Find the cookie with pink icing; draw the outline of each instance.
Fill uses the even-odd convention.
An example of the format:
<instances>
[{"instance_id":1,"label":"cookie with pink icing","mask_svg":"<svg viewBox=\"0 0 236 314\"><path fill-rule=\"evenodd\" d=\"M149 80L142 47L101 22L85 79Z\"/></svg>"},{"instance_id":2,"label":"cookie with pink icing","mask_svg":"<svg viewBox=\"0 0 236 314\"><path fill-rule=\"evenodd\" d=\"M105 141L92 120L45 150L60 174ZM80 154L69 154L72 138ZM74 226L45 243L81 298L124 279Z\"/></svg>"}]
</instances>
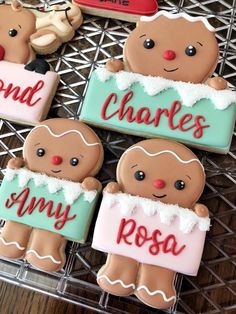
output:
<instances>
[{"instance_id":1,"label":"cookie with pink icing","mask_svg":"<svg viewBox=\"0 0 236 314\"><path fill-rule=\"evenodd\" d=\"M0 200L1 204L0 217L6 221L1 233L0 242L0 256L16 259L23 258L36 267L48 271L55 271L61 269L65 262L65 254L64 250L68 239L82 243L86 240L95 205L101 188L100 182L94 177L101 167L103 160L103 150L99 137L86 125L77 121L66 119L51 119L43 122L34 128L27 137L23 149L23 158L13 158L8 163L6 174L0 189Z\"/></svg>"},{"instance_id":2,"label":"cookie with pink icing","mask_svg":"<svg viewBox=\"0 0 236 314\"><path fill-rule=\"evenodd\" d=\"M46 118L53 97L56 91L57 86L59 82L59 76L57 73L50 71L50 66L45 60L35 58L35 52L32 47L32 37L36 31L36 17L30 10L26 8L18 1L12 1L11 4L0 4L0 18L1 22L0 33L0 70L1 74L0 81L0 117L16 122L34 125Z\"/></svg>"},{"instance_id":3,"label":"cookie with pink icing","mask_svg":"<svg viewBox=\"0 0 236 314\"><path fill-rule=\"evenodd\" d=\"M197 202L204 188L205 180L205 175L203 167L198 158L187 148L181 144L163 139L152 139L139 142L127 149L121 157L117 167L117 182L109 183L105 189L102 202L96 223L92 246L96 249L109 253L106 263L99 271L97 277L98 284L106 291L115 295L124 296L134 294L143 302L152 307L162 309L172 306L176 300L176 292L174 286L175 274L179 272L195 276L200 264L206 233L210 226L209 215L207 207Z\"/></svg>"}]
</instances>

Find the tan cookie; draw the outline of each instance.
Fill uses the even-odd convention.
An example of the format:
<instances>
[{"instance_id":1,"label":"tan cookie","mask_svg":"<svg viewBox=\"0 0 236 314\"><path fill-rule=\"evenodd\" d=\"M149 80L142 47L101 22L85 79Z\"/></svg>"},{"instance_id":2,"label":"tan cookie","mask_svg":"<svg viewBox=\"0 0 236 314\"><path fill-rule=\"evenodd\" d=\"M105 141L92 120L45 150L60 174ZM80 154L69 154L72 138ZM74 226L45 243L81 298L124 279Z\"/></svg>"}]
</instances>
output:
<instances>
[{"instance_id":1,"label":"tan cookie","mask_svg":"<svg viewBox=\"0 0 236 314\"><path fill-rule=\"evenodd\" d=\"M24 144L23 153L24 160L16 158L9 161L9 167L0 190L1 199L5 202L2 207L1 218L6 213L3 208L11 210L13 221L7 221L2 231L0 242L0 255L12 258L20 258L25 257L34 267L49 271L56 271L62 268L65 262L65 248L68 238L76 241L85 242L91 220L97 194L101 187L100 182L94 178L101 167L103 160L103 148L97 135L86 125L78 121L66 119L51 119L43 122L34 128L27 137ZM73 207L76 201L81 202Z\"/></svg>"},{"instance_id":2,"label":"tan cookie","mask_svg":"<svg viewBox=\"0 0 236 314\"><path fill-rule=\"evenodd\" d=\"M165 309L170 307L176 302L176 294L174 283L177 268L183 270L185 258L183 253L187 246L194 245L191 240L187 245L188 236L192 232L196 232L195 225L199 220L208 225L200 228L209 228L209 213L206 206L196 203L202 193L205 182L204 170L200 162L193 152L181 144L163 139L152 139L142 141L128 148L120 158L117 168L117 183L109 183L104 192L104 199L102 203L95 228L93 243L94 248L110 253L105 265L99 270L97 280L99 285L106 291L115 295L128 295L133 293L144 303L154 308ZM199 247L195 242L195 251L199 251L190 266L195 272L199 266L204 242ZM204 237L199 232L199 241L204 241Z\"/></svg>"}]
</instances>

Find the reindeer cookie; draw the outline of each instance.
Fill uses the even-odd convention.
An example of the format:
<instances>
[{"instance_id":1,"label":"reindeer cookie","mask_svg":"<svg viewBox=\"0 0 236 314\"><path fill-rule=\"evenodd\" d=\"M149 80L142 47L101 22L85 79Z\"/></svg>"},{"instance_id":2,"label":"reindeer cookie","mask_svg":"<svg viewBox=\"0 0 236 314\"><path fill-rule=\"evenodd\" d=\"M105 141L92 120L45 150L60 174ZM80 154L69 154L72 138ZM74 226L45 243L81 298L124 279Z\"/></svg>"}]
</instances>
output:
<instances>
[{"instance_id":1,"label":"reindeer cookie","mask_svg":"<svg viewBox=\"0 0 236 314\"><path fill-rule=\"evenodd\" d=\"M25 8L17 1L14 1L10 4L0 4L0 73L0 117L16 122L24 124L30 124L34 125L46 118L53 97L56 91L57 86L59 82L59 76L57 73L50 71L50 67L46 61L42 59L36 59L32 46L32 42L31 38L36 31L36 17L29 9Z\"/></svg>"},{"instance_id":2,"label":"reindeer cookie","mask_svg":"<svg viewBox=\"0 0 236 314\"><path fill-rule=\"evenodd\" d=\"M2 230L0 240L0 255L8 258L17 259L23 258L36 267L46 271L55 271L61 269L65 262L65 246L68 239L82 243L86 240L95 205L101 185L94 177L101 167L103 160L103 149L100 141L96 134L87 126L80 122L67 119L51 119L43 122L34 128L27 137L23 149L23 158L14 158L9 161L7 171L0 189L0 217L6 220L5 224Z\"/></svg>"},{"instance_id":3,"label":"reindeer cookie","mask_svg":"<svg viewBox=\"0 0 236 314\"><path fill-rule=\"evenodd\" d=\"M219 50L214 29L204 17L191 17L185 13L173 14L160 10L156 15L149 17L142 17L135 28L129 35L124 47L124 62L114 59L109 60L104 68L98 68L92 75L81 113L81 120L92 124L122 132L148 137L167 137L199 148L221 153L225 153L229 150L235 121L236 93L227 89L227 83L223 78L217 77L211 78L218 62ZM223 120L225 128L218 128ZM94 100L94 94L96 94L96 106L93 106ZM216 132L221 134L218 138L215 137Z\"/></svg>"},{"instance_id":4,"label":"reindeer cookie","mask_svg":"<svg viewBox=\"0 0 236 314\"><path fill-rule=\"evenodd\" d=\"M75 30L81 25L83 21L83 17L79 7L68 2L65 4L60 5L58 4L50 6L50 8L46 10L32 9L32 11L36 16L36 33L31 36L31 43L34 50L38 53L42 54L46 54L51 53L57 50L61 44L66 42L72 39L75 33Z\"/></svg>"},{"instance_id":5,"label":"reindeer cookie","mask_svg":"<svg viewBox=\"0 0 236 314\"><path fill-rule=\"evenodd\" d=\"M210 225L207 206L196 203L204 188L205 178L204 170L200 162L194 154L182 144L162 139L151 139L142 141L132 146L124 152L117 166L117 182L109 183L105 189L95 228L92 247L96 249L109 253L106 263L98 272L97 281L101 288L114 295L123 296L134 294L143 302L151 307L163 309L172 306L176 300L176 294L174 286L175 274L179 272L195 276L199 267L205 239L205 234Z\"/></svg>"}]
</instances>

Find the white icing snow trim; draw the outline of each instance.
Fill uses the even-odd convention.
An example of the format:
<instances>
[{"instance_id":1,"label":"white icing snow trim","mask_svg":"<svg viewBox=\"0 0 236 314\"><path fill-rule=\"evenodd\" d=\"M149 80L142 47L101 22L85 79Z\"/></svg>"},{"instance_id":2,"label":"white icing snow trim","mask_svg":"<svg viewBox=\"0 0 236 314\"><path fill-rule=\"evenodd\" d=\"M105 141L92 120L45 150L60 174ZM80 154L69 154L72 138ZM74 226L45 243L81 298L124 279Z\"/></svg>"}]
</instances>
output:
<instances>
[{"instance_id":1,"label":"white icing snow trim","mask_svg":"<svg viewBox=\"0 0 236 314\"><path fill-rule=\"evenodd\" d=\"M203 99L207 99L211 100L214 105L216 109L221 110L227 109L231 105L236 103L236 93L230 90L217 90L205 84L196 84L170 80L160 77L145 76L141 74L124 71L121 71L117 73L113 73L109 71L104 67L100 67L95 70L98 78L101 82L105 82L113 77L116 80L117 88L122 91L127 89L131 87L134 83L138 83L142 85L146 93L150 96L154 96L161 92L171 88L175 89L179 95L182 100L184 106L188 107L192 107L194 104Z\"/></svg>"},{"instance_id":2,"label":"white icing snow trim","mask_svg":"<svg viewBox=\"0 0 236 314\"><path fill-rule=\"evenodd\" d=\"M0 240L5 246L9 246L13 245L17 247L18 249L23 251L24 250L27 248L20 246L18 242L14 241L13 242L9 242L5 241L5 239L4 238L0 238Z\"/></svg>"},{"instance_id":3,"label":"white icing snow trim","mask_svg":"<svg viewBox=\"0 0 236 314\"><path fill-rule=\"evenodd\" d=\"M52 177L50 177L45 174L36 173L24 168L17 169L13 170L8 168L5 174L5 179L8 181L12 181L17 175L20 188L26 187L29 181L33 180L36 187L47 186L49 193L53 194L62 191L66 201L70 206L77 200L79 196L83 193L84 200L90 203L94 200L98 192L95 190L90 191L83 189L80 183L72 182Z\"/></svg>"},{"instance_id":4,"label":"white icing snow trim","mask_svg":"<svg viewBox=\"0 0 236 314\"><path fill-rule=\"evenodd\" d=\"M80 131L76 130L71 130L58 134L53 133L50 128L46 125L39 125L35 127L34 127L31 131L30 133L35 131L36 129L41 128L46 128L50 134L51 135L54 137L59 138L64 136L68 134L72 134L74 133L79 135L84 143L88 146L90 147L91 146L101 145L102 144L98 142L92 143L88 143L83 135Z\"/></svg>"},{"instance_id":5,"label":"white icing snow trim","mask_svg":"<svg viewBox=\"0 0 236 314\"><path fill-rule=\"evenodd\" d=\"M136 209L140 210L141 209L146 216L153 216L157 214L159 215L161 223L169 226L176 217L180 218L179 219L179 228L185 235L191 232L195 226L198 226L199 230L204 232L209 230L210 226L210 217L200 217L190 209L181 207L176 204L165 204L159 201L155 201L145 198L137 196L133 196L128 194L119 192L119 193L112 194L104 191L104 205L111 209L117 204L123 216L131 216L135 214Z\"/></svg>"},{"instance_id":6,"label":"white icing snow trim","mask_svg":"<svg viewBox=\"0 0 236 314\"><path fill-rule=\"evenodd\" d=\"M50 259L53 263L57 264L61 264L62 263L61 261L57 261L57 260L53 258L54 257L50 255L42 256L37 253L37 251L31 249L30 251L29 249L26 253L26 254L30 254L30 253L35 255L37 258L42 260L46 259Z\"/></svg>"},{"instance_id":7,"label":"white icing snow trim","mask_svg":"<svg viewBox=\"0 0 236 314\"><path fill-rule=\"evenodd\" d=\"M142 285L138 287L137 290L138 291L142 290L143 289L151 296L153 296L157 294L161 294L165 302L169 302L173 300L176 300L176 297L174 296L172 296L168 298L165 293L161 290L150 291L145 285Z\"/></svg>"},{"instance_id":8,"label":"white icing snow trim","mask_svg":"<svg viewBox=\"0 0 236 314\"><path fill-rule=\"evenodd\" d=\"M108 284L114 285L118 283L119 284L124 288L131 288L135 289L135 284L131 283L132 284L125 284L122 280L118 279L113 281L109 279L110 278L106 275L100 275L102 276L97 276L97 280L104 279L105 279L110 283Z\"/></svg>"},{"instance_id":9,"label":"white icing snow trim","mask_svg":"<svg viewBox=\"0 0 236 314\"><path fill-rule=\"evenodd\" d=\"M190 22L202 22L205 26L210 32L215 32L215 28L210 24L206 18L198 16L196 17L191 16L185 13L172 13L162 10L151 16L142 16L140 19L140 21L147 22L151 22L157 19L158 17L163 16L167 17L169 19L176 19L183 18Z\"/></svg>"}]
</instances>

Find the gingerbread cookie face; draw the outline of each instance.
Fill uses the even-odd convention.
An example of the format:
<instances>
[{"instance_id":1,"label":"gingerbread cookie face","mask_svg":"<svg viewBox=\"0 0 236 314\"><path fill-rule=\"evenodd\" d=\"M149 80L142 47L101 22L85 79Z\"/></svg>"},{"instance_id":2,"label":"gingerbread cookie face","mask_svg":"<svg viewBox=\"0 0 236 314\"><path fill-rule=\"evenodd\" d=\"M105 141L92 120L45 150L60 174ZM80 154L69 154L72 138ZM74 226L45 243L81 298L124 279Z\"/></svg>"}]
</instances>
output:
<instances>
[{"instance_id":1,"label":"gingerbread cookie face","mask_svg":"<svg viewBox=\"0 0 236 314\"><path fill-rule=\"evenodd\" d=\"M167 79L186 82L199 83L203 82L212 75L218 61L219 48L215 37L214 30L206 20L202 18L193 18L185 14L170 14L166 12L161 12L150 18L144 17L137 23L137 27L129 36L125 44L124 55L125 61L130 71L139 73L145 75L159 76Z\"/></svg>"},{"instance_id":2,"label":"gingerbread cookie face","mask_svg":"<svg viewBox=\"0 0 236 314\"><path fill-rule=\"evenodd\" d=\"M0 50L1 60L5 59L4 60L17 63L21 63L25 64L30 58L31 54L30 46L29 48L30 37L35 31L35 25L36 19L33 13L27 9L24 8L14 2L12 5L0 5L0 39L1 37Z\"/></svg>"},{"instance_id":3,"label":"gingerbread cookie face","mask_svg":"<svg viewBox=\"0 0 236 314\"><path fill-rule=\"evenodd\" d=\"M126 193L143 197L156 201L160 201L166 204L177 204L182 207L191 208L199 198L203 190L205 182L205 176L203 168L195 155L188 149L184 146L180 144L166 140L158 139L153 139L140 142L134 145L125 152L119 162L117 170L117 179L123 190Z\"/></svg>"},{"instance_id":4,"label":"gingerbread cookie face","mask_svg":"<svg viewBox=\"0 0 236 314\"><path fill-rule=\"evenodd\" d=\"M76 182L80 182L86 177L95 175L100 168L103 158L103 151L100 140L94 132L87 126L81 122L65 119L51 119L43 122L31 131L25 142L23 153L28 167L31 171L44 173L50 176L70 180Z\"/></svg>"}]
</instances>

